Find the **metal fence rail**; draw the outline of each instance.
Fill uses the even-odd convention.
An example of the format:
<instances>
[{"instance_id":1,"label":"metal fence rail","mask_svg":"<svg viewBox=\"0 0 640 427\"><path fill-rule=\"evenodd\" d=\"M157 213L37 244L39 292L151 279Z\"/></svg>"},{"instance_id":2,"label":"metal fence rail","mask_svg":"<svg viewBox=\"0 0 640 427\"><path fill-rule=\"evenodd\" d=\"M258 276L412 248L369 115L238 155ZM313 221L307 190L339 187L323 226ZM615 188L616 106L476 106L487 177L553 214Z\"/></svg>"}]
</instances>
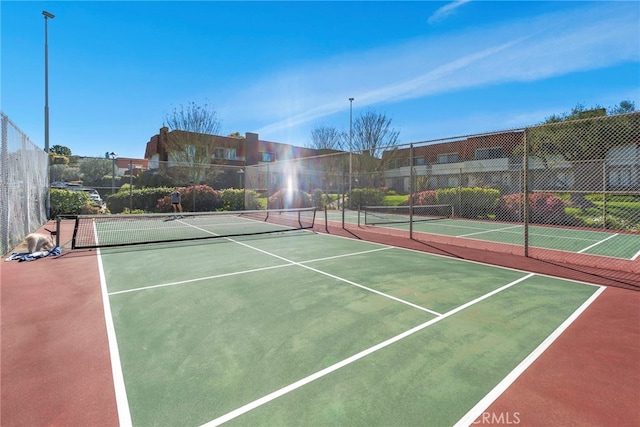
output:
<instances>
[{"instance_id":1,"label":"metal fence rail","mask_svg":"<svg viewBox=\"0 0 640 427\"><path fill-rule=\"evenodd\" d=\"M175 186L183 191L183 209L196 211L225 209L296 208L311 206L322 209L358 210L367 206L379 206L385 203L411 205L451 205L456 219L469 222L458 226L470 228L465 234L486 237L489 233L471 231L474 226L483 227L493 224L508 231L493 243L483 242L483 247L501 252L507 243L513 251L529 256L529 251L541 238L540 227L568 230L586 230L628 235L640 235L640 113L596 117L480 134L456 136L387 147L378 147L349 152L325 150L328 154L305 158L259 157L268 161L247 165L244 157L225 159L211 153L195 162L149 161L149 169L138 173L131 163L114 176L116 159L79 158L62 165L54 164L51 168L51 181L76 181L98 190L111 212L118 213L126 209L152 212L171 209L168 194ZM566 233L550 231L554 239L581 240ZM224 201L214 200L209 187L221 193L226 189ZM136 195L134 189L157 190ZM454 244L464 244L463 239L450 233L456 240ZM419 231L435 238L436 231ZM592 245L584 237L585 247ZM608 245L622 239L615 237Z\"/></svg>"},{"instance_id":2,"label":"metal fence rail","mask_svg":"<svg viewBox=\"0 0 640 427\"><path fill-rule=\"evenodd\" d=\"M482 134L461 136L375 149L382 155L372 156L370 150L267 163L246 167L246 188L271 196L290 188L307 193L311 203L318 207L355 209L382 204L385 196L394 195L405 205L453 205L455 218L478 223L503 223L509 231L508 241L521 247L520 253L528 255L533 233L529 226L555 227L568 230L599 230L613 233L640 234L640 112L624 115L599 117ZM563 233L555 233L554 238L563 239ZM496 251L503 242L495 242Z\"/></svg>"},{"instance_id":3,"label":"metal fence rail","mask_svg":"<svg viewBox=\"0 0 640 427\"><path fill-rule=\"evenodd\" d=\"M28 138L4 113L0 112L1 128L0 175L0 237L2 252L4 254L21 242L26 235L43 225L47 220L46 206L48 195L49 181L47 172L48 162L48 155L34 144Z\"/></svg>"}]
</instances>

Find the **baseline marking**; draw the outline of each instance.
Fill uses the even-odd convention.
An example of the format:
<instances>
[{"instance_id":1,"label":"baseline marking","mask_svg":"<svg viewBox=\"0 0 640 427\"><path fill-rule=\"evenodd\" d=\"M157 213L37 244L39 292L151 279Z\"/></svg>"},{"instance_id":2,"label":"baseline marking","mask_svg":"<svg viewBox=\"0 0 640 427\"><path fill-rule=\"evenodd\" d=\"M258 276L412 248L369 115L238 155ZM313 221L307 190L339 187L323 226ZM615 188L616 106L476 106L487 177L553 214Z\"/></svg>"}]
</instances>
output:
<instances>
[{"instance_id":1,"label":"baseline marking","mask_svg":"<svg viewBox=\"0 0 640 427\"><path fill-rule=\"evenodd\" d=\"M454 427L467 427L474 424L475 420L484 413L489 406L501 395L506 391L509 386L537 359L541 356L545 350L594 302L606 288L601 287L588 299L550 335L531 353L519 364L496 386L454 425Z\"/></svg>"},{"instance_id":2,"label":"baseline marking","mask_svg":"<svg viewBox=\"0 0 640 427\"><path fill-rule=\"evenodd\" d=\"M612 235L593 244L579 251L577 251L577 253L581 253L598 245L610 239L619 235L619 233L616 233Z\"/></svg>"},{"instance_id":3,"label":"baseline marking","mask_svg":"<svg viewBox=\"0 0 640 427\"><path fill-rule=\"evenodd\" d=\"M531 273L464 304L448 312L428 321L356 354L339 362L269 394L251 402L211 421L202 425L202 427L212 427L220 425L288 393L361 359L373 353L399 341L434 324L509 288L535 275Z\"/></svg>"},{"instance_id":4,"label":"baseline marking","mask_svg":"<svg viewBox=\"0 0 640 427\"><path fill-rule=\"evenodd\" d=\"M493 230L486 230L478 232L460 235L457 237L464 237L493 232L502 232L500 231L516 228L523 227L520 225L515 225L517 226L512 226L500 228Z\"/></svg>"}]
</instances>

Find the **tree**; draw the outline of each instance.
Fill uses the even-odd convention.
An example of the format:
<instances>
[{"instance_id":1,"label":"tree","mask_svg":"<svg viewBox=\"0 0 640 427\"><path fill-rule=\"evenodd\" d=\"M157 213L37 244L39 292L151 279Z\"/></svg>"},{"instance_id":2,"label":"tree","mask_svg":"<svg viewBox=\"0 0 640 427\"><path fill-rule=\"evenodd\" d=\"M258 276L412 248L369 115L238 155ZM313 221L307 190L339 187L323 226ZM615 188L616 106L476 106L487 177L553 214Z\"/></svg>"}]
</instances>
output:
<instances>
[{"instance_id":1,"label":"tree","mask_svg":"<svg viewBox=\"0 0 640 427\"><path fill-rule=\"evenodd\" d=\"M215 171L211 164L211 159L214 153L216 136L219 132L221 125L221 121L216 110L208 104L201 105L191 102L185 106L181 105L165 116L165 124L170 130L167 139L167 147L171 168L166 168L165 172L176 184L199 183L206 181L215 176Z\"/></svg>"},{"instance_id":2,"label":"tree","mask_svg":"<svg viewBox=\"0 0 640 427\"><path fill-rule=\"evenodd\" d=\"M614 148L634 145L640 138L640 112L607 116L607 109L598 107L587 110L579 103L570 113L551 116L541 125L527 129L526 140L529 146L530 156L537 158L544 166L546 178L556 185L560 184L567 188L583 192L601 190L603 185L603 162ZM628 101L622 101L618 107L611 109L613 112L635 110L633 103ZM581 193L571 194L572 201L581 205L588 204ZM573 172L570 176L562 172L562 168L572 167Z\"/></svg>"},{"instance_id":3,"label":"tree","mask_svg":"<svg viewBox=\"0 0 640 427\"><path fill-rule=\"evenodd\" d=\"M391 128L392 119L384 114L380 114L371 109L365 113L357 117L353 124L353 132L351 136L346 131L342 136L344 143L354 154L352 160L352 169L355 187L375 187L383 185L381 156L384 151L396 146L400 131Z\"/></svg>"},{"instance_id":4,"label":"tree","mask_svg":"<svg viewBox=\"0 0 640 427\"><path fill-rule=\"evenodd\" d=\"M241 135L240 132L235 131L237 132L233 132L227 136L239 139L245 139L245 136Z\"/></svg>"},{"instance_id":5,"label":"tree","mask_svg":"<svg viewBox=\"0 0 640 427\"><path fill-rule=\"evenodd\" d=\"M72 155L72 151L67 147L59 145L55 145L50 148L50 153L53 153L62 156L67 156L67 157Z\"/></svg>"},{"instance_id":6,"label":"tree","mask_svg":"<svg viewBox=\"0 0 640 427\"><path fill-rule=\"evenodd\" d=\"M634 114L607 117L607 109L598 106L586 110L583 104L578 104L570 112L559 115L553 115L547 118L541 126L530 128L527 136L530 146L530 152L545 161L554 156L560 156L568 161L597 160L604 159L612 147L628 144L639 137L638 122L640 115ZM634 103L630 101L622 101L620 105L609 110L616 113L620 112L631 113L636 110Z\"/></svg>"},{"instance_id":7,"label":"tree","mask_svg":"<svg viewBox=\"0 0 640 427\"><path fill-rule=\"evenodd\" d=\"M636 111L635 105L634 101L624 100L619 103L619 105L608 108L608 112L613 115L631 113Z\"/></svg>"},{"instance_id":8,"label":"tree","mask_svg":"<svg viewBox=\"0 0 640 427\"><path fill-rule=\"evenodd\" d=\"M102 178L106 175L112 176L112 160L99 158L84 158L79 165L79 170L82 175L84 185L90 186L98 184L102 182Z\"/></svg>"},{"instance_id":9,"label":"tree","mask_svg":"<svg viewBox=\"0 0 640 427\"><path fill-rule=\"evenodd\" d=\"M343 134L343 138L351 151L357 151L375 158L380 158L382 152L385 148L395 146L399 136L399 132L391 128L392 119L383 114L376 113L374 110L370 110L356 118L353 124L353 133L350 139L349 133Z\"/></svg>"},{"instance_id":10,"label":"tree","mask_svg":"<svg viewBox=\"0 0 640 427\"><path fill-rule=\"evenodd\" d=\"M336 128L327 126L321 126L311 130L311 147L317 149L323 149L340 150L343 146L340 132Z\"/></svg>"}]
</instances>

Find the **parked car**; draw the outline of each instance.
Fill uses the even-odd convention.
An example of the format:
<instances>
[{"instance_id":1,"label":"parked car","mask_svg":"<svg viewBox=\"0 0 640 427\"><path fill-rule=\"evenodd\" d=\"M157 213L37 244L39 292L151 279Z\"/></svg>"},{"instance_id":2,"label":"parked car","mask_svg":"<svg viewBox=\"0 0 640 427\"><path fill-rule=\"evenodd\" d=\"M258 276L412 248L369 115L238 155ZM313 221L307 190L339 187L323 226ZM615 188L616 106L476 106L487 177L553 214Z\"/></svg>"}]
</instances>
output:
<instances>
[{"instance_id":1,"label":"parked car","mask_svg":"<svg viewBox=\"0 0 640 427\"><path fill-rule=\"evenodd\" d=\"M87 188L82 188L82 191L88 193L94 205L97 205L102 206L104 203L101 197L97 191L98 190Z\"/></svg>"}]
</instances>

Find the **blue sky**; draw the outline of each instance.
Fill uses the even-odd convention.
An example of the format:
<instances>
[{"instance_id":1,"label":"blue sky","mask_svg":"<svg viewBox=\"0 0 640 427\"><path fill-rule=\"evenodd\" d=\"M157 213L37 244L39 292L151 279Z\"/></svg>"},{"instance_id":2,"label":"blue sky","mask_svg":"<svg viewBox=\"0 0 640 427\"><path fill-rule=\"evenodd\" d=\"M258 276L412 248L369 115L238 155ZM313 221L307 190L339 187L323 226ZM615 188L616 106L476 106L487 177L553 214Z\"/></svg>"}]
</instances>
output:
<instances>
[{"instance_id":1,"label":"blue sky","mask_svg":"<svg viewBox=\"0 0 640 427\"><path fill-rule=\"evenodd\" d=\"M640 110L640 2L522 1L300 2L172 2L2 1L1 6L1 108L39 147L44 147L44 9L57 16L48 25L49 71L50 145L68 146L74 154L92 156L115 150L122 157L143 158L146 142L162 127L165 115L178 106L192 102L213 105L222 120L221 134L257 132L261 139L304 146L309 144L311 130L322 125L346 131L349 127L349 97L354 97L353 116L372 110L390 117L402 143L520 127L539 123L551 115L570 111L576 104L608 107L630 99Z\"/></svg>"}]
</instances>

